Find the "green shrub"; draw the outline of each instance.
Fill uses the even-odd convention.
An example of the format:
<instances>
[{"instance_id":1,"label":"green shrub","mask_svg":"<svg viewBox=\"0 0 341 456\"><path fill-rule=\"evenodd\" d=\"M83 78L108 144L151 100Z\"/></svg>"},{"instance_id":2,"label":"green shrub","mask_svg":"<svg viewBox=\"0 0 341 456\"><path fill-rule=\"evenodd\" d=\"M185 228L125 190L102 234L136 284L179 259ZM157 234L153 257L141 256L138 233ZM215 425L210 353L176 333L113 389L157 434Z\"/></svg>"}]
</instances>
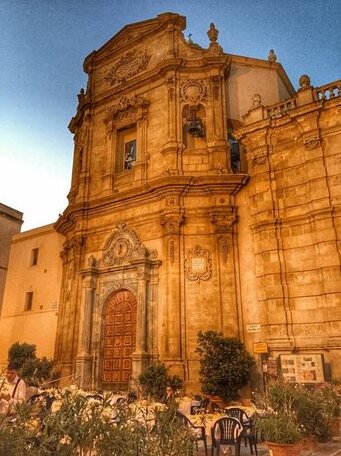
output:
<instances>
[{"instance_id":1,"label":"green shrub","mask_svg":"<svg viewBox=\"0 0 341 456\"><path fill-rule=\"evenodd\" d=\"M39 358L36 355L36 345L16 342L9 348L8 357L9 362L15 361L18 366L22 378L24 378L27 384L33 386L39 386L45 381L50 378L52 370L54 365L54 361L45 357Z\"/></svg>"},{"instance_id":2,"label":"green shrub","mask_svg":"<svg viewBox=\"0 0 341 456\"><path fill-rule=\"evenodd\" d=\"M200 357L200 369L199 373L203 391L206 393L219 396L226 401L231 401L239 398L239 390L244 386L248 385L250 381L251 371L255 363L254 359L246 350L244 345L239 339L233 338L223 337L222 333L218 333L213 331L198 332L198 347L196 350Z\"/></svg>"},{"instance_id":3,"label":"green shrub","mask_svg":"<svg viewBox=\"0 0 341 456\"><path fill-rule=\"evenodd\" d=\"M321 442L325 442L331 439L331 422L335 412L334 408L340 398L338 391L333 388L330 384L326 384L315 386L308 386L278 381L273 381L268 386L267 393L255 397L257 407L265 411L265 416L260 417L258 421L258 426L267 439L266 433L269 431L269 425L275 426L277 422L277 416L282 415L290 421L292 425L296 424L299 432L307 437L315 439ZM279 435L286 428L282 427L282 430L278 430ZM288 427L288 435L291 431L291 427Z\"/></svg>"},{"instance_id":4,"label":"green shrub","mask_svg":"<svg viewBox=\"0 0 341 456\"><path fill-rule=\"evenodd\" d=\"M183 382L179 376L173 375L174 376L169 375L166 366L162 363L158 362L150 366L140 375L138 379L143 389L145 395L149 396L156 399L160 399L163 395L165 391L167 385L172 386L173 390L176 391L181 390Z\"/></svg>"}]
</instances>

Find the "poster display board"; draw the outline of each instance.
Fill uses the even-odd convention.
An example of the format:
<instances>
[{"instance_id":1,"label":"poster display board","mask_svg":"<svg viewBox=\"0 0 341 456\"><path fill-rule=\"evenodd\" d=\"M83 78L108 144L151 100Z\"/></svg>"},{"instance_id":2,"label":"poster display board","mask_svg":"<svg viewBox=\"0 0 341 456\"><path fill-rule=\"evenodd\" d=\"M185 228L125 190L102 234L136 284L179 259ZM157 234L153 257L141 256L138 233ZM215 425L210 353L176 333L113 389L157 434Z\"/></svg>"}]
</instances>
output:
<instances>
[{"instance_id":1,"label":"poster display board","mask_svg":"<svg viewBox=\"0 0 341 456\"><path fill-rule=\"evenodd\" d=\"M324 370L323 355L321 354L290 354L286 355L280 355L280 361L281 373L284 381L298 383L313 383L313 384L325 382Z\"/></svg>"}]
</instances>

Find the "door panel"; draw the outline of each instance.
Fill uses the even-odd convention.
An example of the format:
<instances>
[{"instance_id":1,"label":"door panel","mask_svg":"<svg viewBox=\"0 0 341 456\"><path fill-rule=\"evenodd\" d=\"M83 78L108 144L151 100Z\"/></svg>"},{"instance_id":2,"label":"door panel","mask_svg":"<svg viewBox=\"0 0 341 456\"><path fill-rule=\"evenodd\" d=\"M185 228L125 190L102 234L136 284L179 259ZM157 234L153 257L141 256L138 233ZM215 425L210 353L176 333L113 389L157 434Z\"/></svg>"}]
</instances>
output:
<instances>
[{"instance_id":1,"label":"door panel","mask_svg":"<svg viewBox=\"0 0 341 456\"><path fill-rule=\"evenodd\" d=\"M104 316L104 340L102 382L104 388L118 390L127 388L132 372L132 354L135 348L136 342L136 300L134 295L128 290L120 290L109 299L106 305Z\"/></svg>"}]
</instances>

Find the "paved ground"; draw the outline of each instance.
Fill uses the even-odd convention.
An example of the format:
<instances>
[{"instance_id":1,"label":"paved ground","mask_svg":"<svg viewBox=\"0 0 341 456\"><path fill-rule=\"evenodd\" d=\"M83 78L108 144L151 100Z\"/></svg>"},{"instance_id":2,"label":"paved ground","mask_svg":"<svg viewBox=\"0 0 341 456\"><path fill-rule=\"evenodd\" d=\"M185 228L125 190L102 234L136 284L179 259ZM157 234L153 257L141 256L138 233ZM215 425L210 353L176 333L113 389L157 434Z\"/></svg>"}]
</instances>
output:
<instances>
[{"instance_id":1,"label":"paved ground","mask_svg":"<svg viewBox=\"0 0 341 456\"><path fill-rule=\"evenodd\" d=\"M341 437L337 437L339 438L335 438L330 442L322 444L318 444L317 448L308 450L303 450L300 456L341 456ZM258 450L258 456L269 456L269 452L264 441L257 444ZM244 443L241 443L241 456L250 456L250 452L249 448L245 448ZM205 456L205 454L202 443L200 441L199 446L199 452L192 456ZM209 446L208 451L208 456L211 456L211 449ZM222 450L219 456L224 456ZM228 452L226 456L231 456ZM234 454L232 448L232 456ZM214 456L217 454L214 452Z\"/></svg>"}]
</instances>

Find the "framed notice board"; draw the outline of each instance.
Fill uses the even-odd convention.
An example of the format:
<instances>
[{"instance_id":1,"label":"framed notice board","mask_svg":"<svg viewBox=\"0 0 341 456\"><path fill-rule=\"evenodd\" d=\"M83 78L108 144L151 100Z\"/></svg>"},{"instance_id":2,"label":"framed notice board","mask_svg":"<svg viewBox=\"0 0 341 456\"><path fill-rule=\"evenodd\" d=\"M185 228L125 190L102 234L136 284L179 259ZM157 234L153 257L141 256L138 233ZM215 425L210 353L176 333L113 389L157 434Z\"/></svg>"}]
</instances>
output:
<instances>
[{"instance_id":1,"label":"framed notice board","mask_svg":"<svg viewBox=\"0 0 341 456\"><path fill-rule=\"evenodd\" d=\"M301 383L309 383L313 384L325 382L323 354L291 354L289 355L280 355L280 366L283 379L288 382Z\"/></svg>"}]
</instances>

